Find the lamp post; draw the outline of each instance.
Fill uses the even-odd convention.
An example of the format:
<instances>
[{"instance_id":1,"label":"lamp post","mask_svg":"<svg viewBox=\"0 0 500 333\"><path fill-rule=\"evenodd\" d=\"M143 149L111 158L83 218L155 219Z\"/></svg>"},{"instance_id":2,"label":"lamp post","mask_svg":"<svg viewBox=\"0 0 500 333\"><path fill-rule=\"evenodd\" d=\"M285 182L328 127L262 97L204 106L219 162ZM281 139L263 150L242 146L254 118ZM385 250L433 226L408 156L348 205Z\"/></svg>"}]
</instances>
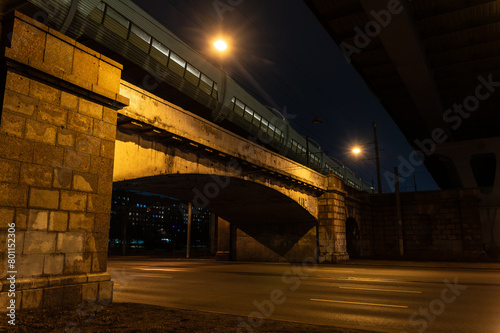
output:
<instances>
[{"instance_id":1,"label":"lamp post","mask_svg":"<svg viewBox=\"0 0 500 333\"><path fill-rule=\"evenodd\" d=\"M379 194L382 193L381 175L380 172L380 164L379 151L377 133L376 126L376 122L373 122L374 137L375 155L376 160L377 176L377 180L378 192Z\"/></svg>"},{"instance_id":2,"label":"lamp post","mask_svg":"<svg viewBox=\"0 0 500 333\"><path fill-rule=\"evenodd\" d=\"M372 123L374 136L374 141L363 144L363 145L374 144L375 154L376 165L377 175L377 181L378 193L382 193L381 175L380 170L380 162L379 151L378 140L377 136L376 123L374 122ZM359 155L362 151L362 149L358 146L357 146L352 149L352 151L355 155Z\"/></svg>"},{"instance_id":3,"label":"lamp post","mask_svg":"<svg viewBox=\"0 0 500 333\"><path fill-rule=\"evenodd\" d=\"M220 67L222 77L220 91L221 92L220 99L218 98L220 101L219 105L216 109L213 118L216 123L222 120L223 114L223 108L225 100L227 79L226 75L227 75L223 65L223 61L224 55L228 50L228 46L227 42L222 39L218 39L212 44L218 53L218 63Z\"/></svg>"}]
</instances>

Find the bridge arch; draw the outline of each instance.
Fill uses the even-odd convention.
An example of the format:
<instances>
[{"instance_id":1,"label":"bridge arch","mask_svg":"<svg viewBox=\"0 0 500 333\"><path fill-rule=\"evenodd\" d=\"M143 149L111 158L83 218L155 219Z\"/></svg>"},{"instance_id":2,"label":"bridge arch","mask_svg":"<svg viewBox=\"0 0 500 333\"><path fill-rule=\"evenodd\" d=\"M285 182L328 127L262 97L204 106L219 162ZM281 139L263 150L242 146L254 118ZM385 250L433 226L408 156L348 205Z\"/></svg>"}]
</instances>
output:
<instances>
[{"instance_id":1,"label":"bridge arch","mask_svg":"<svg viewBox=\"0 0 500 333\"><path fill-rule=\"evenodd\" d=\"M316 227L317 219L303 206L285 194L271 187L243 178L224 176L212 174L180 174L175 174L151 176L115 182L113 186L124 189L144 191L168 196L191 202L195 205L207 209L224 220L219 222L222 226L226 221L230 223L231 233L231 249L233 259L242 260L254 260L258 258L262 260L277 260L298 261L303 260L304 255L313 257L316 240ZM255 255L256 250L260 255Z\"/></svg>"}]
</instances>

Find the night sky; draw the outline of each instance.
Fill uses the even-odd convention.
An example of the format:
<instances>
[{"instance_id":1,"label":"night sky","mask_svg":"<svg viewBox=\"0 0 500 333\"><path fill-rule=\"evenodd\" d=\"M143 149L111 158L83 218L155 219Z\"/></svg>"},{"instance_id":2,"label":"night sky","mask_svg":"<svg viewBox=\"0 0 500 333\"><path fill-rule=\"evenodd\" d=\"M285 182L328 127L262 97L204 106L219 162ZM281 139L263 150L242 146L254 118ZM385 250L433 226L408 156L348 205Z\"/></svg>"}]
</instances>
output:
<instances>
[{"instance_id":1,"label":"night sky","mask_svg":"<svg viewBox=\"0 0 500 333\"><path fill-rule=\"evenodd\" d=\"M400 164L399 156L407 158L412 150L405 138L387 113L367 88L363 81L346 60L338 48L304 3L299 0L223 0L219 1L205 0L136 0L137 4L172 31L193 48L208 57L213 56L212 41L218 36L224 36L231 41L229 52L224 59L224 69L248 91L266 105L273 106L288 115L288 120L297 131L314 139L330 155L343 162L367 182L376 181L376 170L374 161L365 159L374 157L373 145L366 146L364 157L353 157L349 149L357 143L365 143L373 141L372 121L376 121L380 148L382 181L384 192L392 190L384 176L384 172L392 172L394 167ZM437 186L425 168L421 166L415 172L418 190L437 190ZM402 179L401 190L413 190L414 180L410 178ZM324 121L320 124L313 124L312 120L318 116Z\"/></svg>"}]
</instances>

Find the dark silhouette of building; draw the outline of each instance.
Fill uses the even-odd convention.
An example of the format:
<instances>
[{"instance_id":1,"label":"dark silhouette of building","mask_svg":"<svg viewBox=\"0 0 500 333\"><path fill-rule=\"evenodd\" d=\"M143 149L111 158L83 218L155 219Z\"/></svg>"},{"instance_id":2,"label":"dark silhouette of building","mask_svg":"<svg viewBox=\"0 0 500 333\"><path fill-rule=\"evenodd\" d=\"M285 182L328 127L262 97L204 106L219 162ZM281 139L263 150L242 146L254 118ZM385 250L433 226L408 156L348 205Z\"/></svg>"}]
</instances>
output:
<instances>
[{"instance_id":1,"label":"dark silhouette of building","mask_svg":"<svg viewBox=\"0 0 500 333\"><path fill-rule=\"evenodd\" d=\"M111 220L109 240L110 244L109 249L111 253L165 253L183 255L186 249L187 237L188 205L182 201L167 197L140 192L120 190L113 190ZM208 254L210 250L210 235L209 228L210 212L201 208L192 207L192 242L192 252ZM125 248L122 242L125 238Z\"/></svg>"}]
</instances>

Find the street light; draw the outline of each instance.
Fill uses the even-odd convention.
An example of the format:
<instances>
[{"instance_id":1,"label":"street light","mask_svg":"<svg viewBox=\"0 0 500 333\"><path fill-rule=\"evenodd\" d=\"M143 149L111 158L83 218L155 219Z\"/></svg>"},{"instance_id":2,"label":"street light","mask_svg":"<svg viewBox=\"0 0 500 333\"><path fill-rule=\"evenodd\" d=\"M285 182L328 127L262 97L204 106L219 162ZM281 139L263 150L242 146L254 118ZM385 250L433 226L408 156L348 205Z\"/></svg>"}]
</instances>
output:
<instances>
[{"instance_id":1,"label":"street light","mask_svg":"<svg viewBox=\"0 0 500 333\"><path fill-rule=\"evenodd\" d=\"M226 42L224 40L220 39L213 43L215 48L219 51L224 51L226 50L228 46Z\"/></svg>"},{"instance_id":2,"label":"street light","mask_svg":"<svg viewBox=\"0 0 500 333\"><path fill-rule=\"evenodd\" d=\"M376 124L374 121L372 124L374 132L374 140L375 141L366 143L363 145L374 144L375 151L375 155L377 174L377 180L378 194L382 193L382 188L380 170L380 164L379 151L377 133L376 128ZM361 149L358 145L352 149L352 151L355 155L359 155L361 153Z\"/></svg>"},{"instance_id":3,"label":"street light","mask_svg":"<svg viewBox=\"0 0 500 333\"><path fill-rule=\"evenodd\" d=\"M375 154L377 173L377 177L378 193L382 193L382 189L380 171L379 149L376 128L376 123L374 122L371 124L373 125L374 135L374 141L372 142L367 143L364 145L370 144L374 144L375 146ZM358 146L354 147L353 146L352 152L353 154L358 155L362 152L361 148ZM314 124L319 124L323 123L323 119L319 117L317 117L312 120L313 125Z\"/></svg>"},{"instance_id":4,"label":"street light","mask_svg":"<svg viewBox=\"0 0 500 333\"><path fill-rule=\"evenodd\" d=\"M220 92L221 92L219 100L220 102L217 107L214 111L213 117L213 121L217 123L222 120L224 116L223 113L223 106L225 101L226 95L227 75L228 75L224 68L224 56L228 49L228 44L224 39L220 38L213 43L213 46L218 53L218 58L217 60L219 68L221 71L221 77L222 75L221 81Z\"/></svg>"}]
</instances>

